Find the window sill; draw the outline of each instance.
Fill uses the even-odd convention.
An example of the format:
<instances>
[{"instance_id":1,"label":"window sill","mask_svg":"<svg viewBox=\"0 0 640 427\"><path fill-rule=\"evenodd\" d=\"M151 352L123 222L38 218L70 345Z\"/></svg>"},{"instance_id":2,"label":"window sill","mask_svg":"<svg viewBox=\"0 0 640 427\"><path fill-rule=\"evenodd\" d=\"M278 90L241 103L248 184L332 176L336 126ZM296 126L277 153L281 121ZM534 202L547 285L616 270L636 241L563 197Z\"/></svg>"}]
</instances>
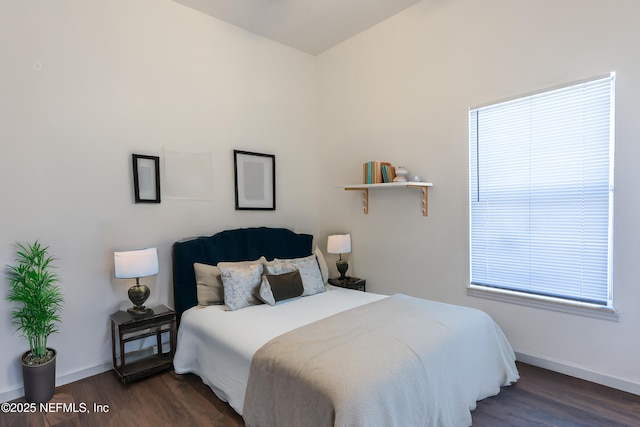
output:
<instances>
[{"instance_id":1,"label":"window sill","mask_svg":"<svg viewBox=\"0 0 640 427\"><path fill-rule=\"evenodd\" d=\"M607 307L594 304L567 301L555 298L521 293L507 290L490 288L474 285L469 285L467 289L467 294L471 296L527 306L565 313L590 317L612 321L618 321L619 317L618 312L612 307Z\"/></svg>"}]
</instances>

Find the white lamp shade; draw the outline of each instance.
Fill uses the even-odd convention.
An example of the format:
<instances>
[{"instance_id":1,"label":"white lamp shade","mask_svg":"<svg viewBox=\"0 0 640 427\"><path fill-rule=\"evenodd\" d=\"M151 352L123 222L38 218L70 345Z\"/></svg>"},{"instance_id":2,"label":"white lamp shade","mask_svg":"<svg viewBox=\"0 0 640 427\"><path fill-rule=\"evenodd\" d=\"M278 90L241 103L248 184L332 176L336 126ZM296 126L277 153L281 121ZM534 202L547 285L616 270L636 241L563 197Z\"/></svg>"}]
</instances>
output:
<instances>
[{"instance_id":1,"label":"white lamp shade","mask_svg":"<svg viewBox=\"0 0 640 427\"><path fill-rule=\"evenodd\" d=\"M137 278L149 276L157 274L159 270L157 252L157 248L148 248L148 249L120 252L114 252L115 277L123 279L132 278Z\"/></svg>"},{"instance_id":2,"label":"white lamp shade","mask_svg":"<svg viewBox=\"0 0 640 427\"><path fill-rule=\"evenodd\" d=\"M350 234L343 234L341 235L331 235L328 237L327 248L327 253L338 254L351 253L351 243Z\"/></svg>"}]
</instances>

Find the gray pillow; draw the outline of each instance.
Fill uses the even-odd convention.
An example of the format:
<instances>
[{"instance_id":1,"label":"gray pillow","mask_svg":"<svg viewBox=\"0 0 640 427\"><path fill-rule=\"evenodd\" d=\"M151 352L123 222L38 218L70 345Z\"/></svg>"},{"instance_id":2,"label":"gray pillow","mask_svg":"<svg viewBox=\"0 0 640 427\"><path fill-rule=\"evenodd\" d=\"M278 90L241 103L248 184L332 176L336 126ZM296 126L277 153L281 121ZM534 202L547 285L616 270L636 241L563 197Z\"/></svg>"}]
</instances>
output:
<instances>
[{"instance_id":1,"label":"gray pillow","mask_svg":"<svg viewBox=\"0 0 640 427\"><path fill-rule=\"evenodd\" d=\"M263 303L255 295L258 291L261 282L261 278L263 271L263 264L256 264L239 267L219 267L221 274L224 291L224 300L225 304L229 310L235 310Z\"/></svg>"},{"instance_id":2,"label":"gray pillow","mask_svg":"<svg viewBox=\"0 0 640 427\"><path fill-rule=\"evenodd\" d=\"M316 255L311 255L307 257L291 259L280 259L276 258L272 264L274 266L274 270L278 268L277 264L282 262L281 268L287 270L291 264L292 265L299 270L302 280L304 288L303 296L308 296L323 292L326 290Z\"/></svg>"}]
</instances>

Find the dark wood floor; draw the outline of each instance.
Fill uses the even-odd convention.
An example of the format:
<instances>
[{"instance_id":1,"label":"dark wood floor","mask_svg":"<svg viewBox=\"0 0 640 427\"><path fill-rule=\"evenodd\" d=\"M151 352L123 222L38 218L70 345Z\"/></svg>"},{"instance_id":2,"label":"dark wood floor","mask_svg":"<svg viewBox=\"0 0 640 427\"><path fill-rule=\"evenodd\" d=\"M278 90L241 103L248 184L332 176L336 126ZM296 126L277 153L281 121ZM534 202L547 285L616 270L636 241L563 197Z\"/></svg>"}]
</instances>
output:
<instances>
[{"instance_id":1,"label":"dark wood floor","mask_svg":"<svg viewBox=\"0 0 640 427\"><path fill-rule=\"evenodd\" d=\"M474 426L504 427L508 426L527 427L531 426L586 427L640 427L640 396L613 389L525 364L517 363L521 378L515 385L503 388L500 394L479 402L476 410L472 412Z\"/></svg>"},{"instance_id":2,"label":"dark wood floor","mask_svg":"<svg viewBox=\"0 0 640 427\"><path fill-rule=\"evenodd\" d=\"M59 427L76 426L88 427L95 426L134 427L155 426L209 426L232 427L243 425L242 419L225 403L217 399L211 390L194 375L177 375L172 372L167 372L127 386L122 386L112 372L105 373L59 387L50 404L50 413L14 414L0 413L0 426L6 427L43 426ZM522 378L517 384L504 388L499 395L479 402L476 410L472 413L474 426L500 427L507 426L559 426L563 427L586 426L592 427L640 426L640 397L524 364L517 364ZM107 412L96 412L94 405L102 405ZM84 404L90 413L82 413ZM74 409L82 412L69 412Z\"/></svg>"}]
</instances>

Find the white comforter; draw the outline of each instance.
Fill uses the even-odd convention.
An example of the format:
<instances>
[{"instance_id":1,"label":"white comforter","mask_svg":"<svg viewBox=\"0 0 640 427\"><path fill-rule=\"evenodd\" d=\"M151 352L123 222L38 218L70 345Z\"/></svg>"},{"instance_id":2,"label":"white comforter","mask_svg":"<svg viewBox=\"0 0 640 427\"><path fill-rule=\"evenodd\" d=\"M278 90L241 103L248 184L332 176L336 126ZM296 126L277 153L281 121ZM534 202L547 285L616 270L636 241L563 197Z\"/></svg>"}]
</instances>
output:
<instances>
[{"instance_id":1,"label":"white comforter","mask_svg":"<svg viewBox=\"0 0 640 427\"><path fill-rule=\"evenodd\" d=\"M219 305L203 308L194 307L183 314L178 334L177 352L173 362L177 373L196 373L222 399L228 402L242 416L252 358L258 349L272 339L294 329L351 308L357 307L387 297L380 295L351 291L328 286L327 292L274 306L259 305L232 312L225 311ZM456 419L455 425L462 425L470 420L469 410L475 408L475 401L497 393L500 386L508 384L518 379L513 351L497 325L487 316L487 326L476 325L467 329L462 324L477 323L479 318L476 310L430 302L433 308L435 322L443 325L446 330L469 330L459 335L463 342L457 344L449 361L445 353L440 353L432 368L438 379L430 388L443 391L436 383L443 384L447 381L455 382L457 393L463 395L463 411L456 409L456 414L436 417L439 421ZM454 395L440 396L441 403L446 407L457 406L445 401ZM488 332L486 336L478 336L481 330ZM445 316L438 321L438 312ZM462 316L453 315L452 311L459 312Z\"/></svg>"},{"instance_id":2,"label":"white comforter","mask_svg":"<svg viewBox=\"0 0 640 427\"><path fill-rule=\"evenodd\" d=\"M219 398L229 403L242 416L246 389L252 358L256 351L273 338L296 328L327 317L342 311L384 298L386 296L342 289L328 285L326 292L282 303L275 306L263 305L252 306L236 311L225 311L222 306L194 307L183 313L178 333L177 350L174 359L174 369L178 374L193 373L201 377L204 383L211 387Z\"/></svg>"}]
</instances>

